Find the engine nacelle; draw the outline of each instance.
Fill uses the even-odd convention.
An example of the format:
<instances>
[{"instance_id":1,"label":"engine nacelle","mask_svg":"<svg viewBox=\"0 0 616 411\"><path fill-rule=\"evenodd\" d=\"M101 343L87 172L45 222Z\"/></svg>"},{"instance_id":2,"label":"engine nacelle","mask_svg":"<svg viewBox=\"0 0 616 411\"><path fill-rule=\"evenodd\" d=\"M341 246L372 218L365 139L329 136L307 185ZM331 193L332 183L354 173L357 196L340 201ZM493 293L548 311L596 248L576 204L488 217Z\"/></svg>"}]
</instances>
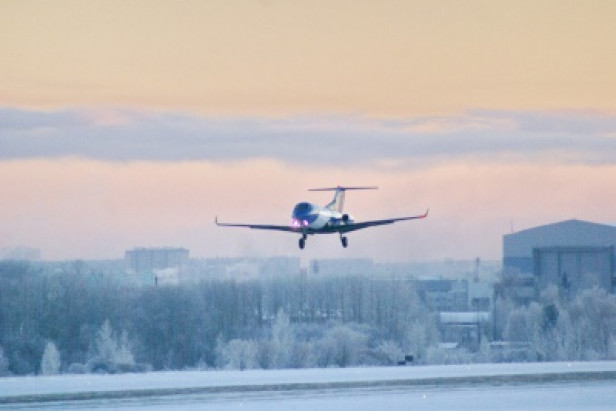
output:
<instances>
[{"instance_id":1,"label":"engine nacelle","mask_svg":"<svg viewBox=\"0 0 616 411\"><path fill-rule=\"evenodd\" d=\"M355 221L353 217L351 215L347 214L343 214L341 219L344 224L351 224Z\"/></svg>"}]
</instances>

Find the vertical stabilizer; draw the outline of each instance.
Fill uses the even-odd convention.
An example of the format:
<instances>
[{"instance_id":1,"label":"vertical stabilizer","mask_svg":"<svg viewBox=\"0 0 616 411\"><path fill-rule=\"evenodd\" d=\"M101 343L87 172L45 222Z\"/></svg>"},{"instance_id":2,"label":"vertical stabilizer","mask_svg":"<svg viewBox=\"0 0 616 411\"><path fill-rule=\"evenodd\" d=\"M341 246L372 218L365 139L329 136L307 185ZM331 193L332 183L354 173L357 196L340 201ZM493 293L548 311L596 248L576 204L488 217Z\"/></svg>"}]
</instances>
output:
<instances>
[{"instance_id":1,"label":"vertical stabilizer","mask_svg":"<svg viewBox=\"0 0 616 411\"><path fill-rule=\"evenodd\" d=\"M334 199L328 204L325 207L331 210L336 211L342 213L344 207L345 193L346 190L369 190L378 189L378 187L371 186L369 187L347 187L337 186L339 187L327 188L323 188L311 189L308 191L335 191Z\"/></svg>"},{"instance_id":2,"label":"vertical stabilizer","mask_svg":"<svg viewBox=\"0 0 616 411\"><path fill-rule=\"evenodd\" d=\"M327 208L332 210L335 211L342 212L344 206L345 194L345 189L343 188L338 188L335 193L334 198L330 203L326 205Z\"/></svg>"}]
</instances>

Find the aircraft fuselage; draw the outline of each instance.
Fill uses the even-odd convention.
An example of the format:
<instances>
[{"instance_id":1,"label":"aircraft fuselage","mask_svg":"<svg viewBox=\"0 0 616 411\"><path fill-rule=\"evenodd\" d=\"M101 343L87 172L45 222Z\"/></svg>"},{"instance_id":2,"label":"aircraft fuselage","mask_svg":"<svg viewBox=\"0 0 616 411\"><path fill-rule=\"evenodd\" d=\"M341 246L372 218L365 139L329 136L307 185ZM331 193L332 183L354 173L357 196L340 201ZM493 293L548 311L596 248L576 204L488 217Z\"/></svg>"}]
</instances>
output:
<instances>
[{"instance_id":1,"label":"aircraft fuselage","mask_svg":"<svg viewBox=\"0 0 616 411\"><path fill-rule=\"evenodd\" d=\"M319 230L326 228L335 227L346 224L351 224L355 221L352 216L329 208L306 202L302 202L297 204L294 208L292 214L292 227L296 228L300 232L304 229L310 229L305 231Z\"/></svg>"}]
</instances>

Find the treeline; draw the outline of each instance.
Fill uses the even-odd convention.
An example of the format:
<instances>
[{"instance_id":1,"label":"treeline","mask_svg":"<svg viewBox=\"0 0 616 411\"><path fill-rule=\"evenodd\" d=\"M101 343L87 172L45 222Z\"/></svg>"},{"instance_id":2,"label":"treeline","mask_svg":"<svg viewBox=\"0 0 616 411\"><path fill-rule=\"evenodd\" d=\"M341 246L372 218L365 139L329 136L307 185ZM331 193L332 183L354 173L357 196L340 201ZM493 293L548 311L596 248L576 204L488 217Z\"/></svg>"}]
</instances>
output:
<instances>
[{"instance_id":1,"label":"treeline","mask_svg":"<svg viewBox=\"0 0 616 411\"><path fill-rule=\"evenodd\" d=\"M573 296L567 291L552 286L544 290L537 301L525 306L516 306L507 300L497 300L494 312L496 337L511 342L519 342L527 344L525 360L534 361L571 361L616 360L616 296L598 288L584 290Z\"/></svg>"},{"instance_id":2,"label":"treeline","mask_svg":"<svg viewBox=\"0 0 616 411\"><path fill-rule=\"evenodd\" d=\"M3 262L0 266L0 344L5 372L16 374L33 374L42 372L42 363L48 364L47 369L62 372L111 372L153 369L183 369L191 367L248 368L328 366L347 366L357 364L391 364L408 354L421 357L428 347L438 345L435 317L421 303L411 281L378 281L362 276L323 278L292 277L237 282L229 280L175 286L143 287L127 286L103 274L89 271L83 264L75 264L55 273L41 272L27 263ZM54 358L43 358L45 352L51 352Z\"/></svg>"},{"instance_id":3,"label":"treeline","mask_svg":"<svg viewBox=\"0 0 616 411\"><path fill-rule=\"evenodd\" d=\"M200 368L238 369L257 368L344 367L354 365L392 365L410 355L420 364L524 360L533 361L616 359L616 297L599 289L586 290L572 297L553 288L545 291L538 301L525 306L516 306L508 300L496 300L492 323L482 327L479 348L474 350L440 348L438 316L421 301L412 281L401 279L378 279L359 275L336 277L284 277L245 281L220 280L174 286L135 287L76 263L52 273L44 272L26 263L0 262L0 375L144 371L152 370ZM517 356L503 355L502 347L518 349ZM495 350L488 343L494 339L508 341Z\"/></svg>"}]
</instances>

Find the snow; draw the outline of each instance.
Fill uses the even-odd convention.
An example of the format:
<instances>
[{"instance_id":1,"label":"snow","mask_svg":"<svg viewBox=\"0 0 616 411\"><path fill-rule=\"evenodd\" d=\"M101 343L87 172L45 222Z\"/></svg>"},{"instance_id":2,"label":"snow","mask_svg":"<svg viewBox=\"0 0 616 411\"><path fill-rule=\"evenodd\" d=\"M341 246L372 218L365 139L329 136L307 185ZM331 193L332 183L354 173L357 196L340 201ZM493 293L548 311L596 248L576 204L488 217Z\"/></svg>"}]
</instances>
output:
<instances>
[{"instance_id":1,"label":"snow","mask_svg":"<svg viewBox=\"0 0 616 411\"><path fill-rule=\"evenodd\" d=\"M210 371L183 371L112 375L67 375L0 378L0 408L21 406L67 408L107 408L124 409L137 407L155 409L229 409L240 408L244 410L281 409L330 409L345 410L370 409L409 409L411 404L423 409L577 409L582 408L611 409L616 401L616 362L574 362L560 363L474 364L470 365L345 368L285 370Z\"/></svg>"}]
</instances>

